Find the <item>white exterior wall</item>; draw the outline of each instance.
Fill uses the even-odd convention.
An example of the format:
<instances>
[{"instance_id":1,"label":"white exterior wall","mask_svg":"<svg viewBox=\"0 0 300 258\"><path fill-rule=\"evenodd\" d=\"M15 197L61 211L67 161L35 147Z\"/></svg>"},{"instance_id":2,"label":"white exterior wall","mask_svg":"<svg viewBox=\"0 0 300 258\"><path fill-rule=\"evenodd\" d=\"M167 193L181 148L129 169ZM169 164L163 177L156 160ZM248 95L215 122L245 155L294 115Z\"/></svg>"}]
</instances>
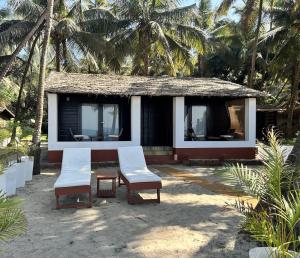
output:
<instances>
[{"instance_id":1,"label":"white exterior wall","mask_svg":"<svg viewBox=\"0 0 300 258\"><path fill-rule=\"evenodd\" d=\"M57 94L52 94L48 93L48 150L62 150L69 147L81 148L88 147L94 150L112 150L122 146L135 146L140 145L140 140L141 128L140 124L141 116L141 97L137 96L131 97L131 141L84 141L78 142L76 141L72 142L68 142L58 141L58 99Z\"/></svg>"},{"instance_id":2,"label":"white exterior wall","mask_svg":"<svg viewBox=\"0 0 300 258\"><path fill-rule=\"evenodd\" d=\"M173 147L176 148L236 148L251 147L255 147L256 137L256 98L249 98L245 99L245 140L237 141L184 141L184 97L174 97L173 100Z\"/></svg>"},{"instance_id":3,"label":"white exterior wall","mask_svg":"<svg viewBox=\"0 0 300 258\"><path fill-rule=\"evenodd\" d=\"M52 94L48 93L48 150L63 150L63 148L72 147L89 147L95 150L112 150L122 146L136 146L141 144L141 96L135 96L131 97L131 141L100 141L64 142L58 141L58 99L57 94ZM173 97L173 148L232 148L255 147L256 137L256 98L247 98L245 101L245 140L237 141L184 141L184 97Z\"/></svg>"}]
</instances>

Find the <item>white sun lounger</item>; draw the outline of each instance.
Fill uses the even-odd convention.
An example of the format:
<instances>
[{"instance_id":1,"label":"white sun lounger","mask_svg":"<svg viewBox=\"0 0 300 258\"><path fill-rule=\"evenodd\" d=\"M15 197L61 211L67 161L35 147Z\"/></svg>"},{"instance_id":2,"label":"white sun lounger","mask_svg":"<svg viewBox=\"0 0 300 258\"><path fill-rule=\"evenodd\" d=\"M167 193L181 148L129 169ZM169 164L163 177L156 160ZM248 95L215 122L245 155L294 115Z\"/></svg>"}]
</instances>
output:
<instances>
[{"instance_id":1,"label":"white sun lounger","mask_svg":"<svg viewBox=\"0 0 300 258\"><path fill-rule=\"evenodd\" d=\"M119 147L118 150L119 163L120 167L118 178L119 186L121 185L121 179L127 187L127 195L128 203L132 204L142 202L154 201L160 203L160 190L162 187L161 178L155 174L150 171L147 167L144 156L142 146L134 146L132 147ZM157 189L157 199L146 199L146 200L132 196L132 191L146 190L145 189Z\"/></svg>"},{"instance_id":2,"label":"white sun lounger","mask_svg":"<svg viewBox=\"0 0 300 258\"><path fill-rule=\"evenodd\" d=\"M63 157L60 175L57 179L54 185L55 192L56 198L56 209L65 208L92 207L91 181L91 148L65 148L63 151ZM89 197L87 204L60 204L59 199L60 195L73 195L79 193L87 193Z\"/></svg>"}]
</instances>

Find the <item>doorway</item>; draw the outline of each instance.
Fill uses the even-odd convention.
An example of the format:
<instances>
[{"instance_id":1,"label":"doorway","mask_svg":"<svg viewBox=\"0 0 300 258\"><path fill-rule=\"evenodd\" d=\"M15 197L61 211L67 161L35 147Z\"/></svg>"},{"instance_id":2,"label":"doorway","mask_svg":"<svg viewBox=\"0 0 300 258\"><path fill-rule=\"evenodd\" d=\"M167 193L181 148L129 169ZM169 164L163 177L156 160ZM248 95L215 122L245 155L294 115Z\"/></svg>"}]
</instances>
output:
<instances>
[{"instance_id":1,"label":"doorway","mask_svg":"<svg viewBox=\"0 0 300 258\"><path fill-rule=\"evenodd\" d=\"M142 97L141 108L141 142L142 146L173 146L173 106L172 97L150 97Z\"/></svg>"}]
</instances>

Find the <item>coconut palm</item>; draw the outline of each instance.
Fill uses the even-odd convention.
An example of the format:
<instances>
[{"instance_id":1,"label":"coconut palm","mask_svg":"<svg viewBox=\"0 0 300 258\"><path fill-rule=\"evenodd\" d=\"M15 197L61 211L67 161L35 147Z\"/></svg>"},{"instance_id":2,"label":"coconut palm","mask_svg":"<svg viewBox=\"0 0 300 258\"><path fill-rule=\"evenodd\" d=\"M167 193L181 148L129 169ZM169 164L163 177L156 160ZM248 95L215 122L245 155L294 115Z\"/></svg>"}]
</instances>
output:
<instances>
[{"instance_id":1,"label":"coconut palm","mask_svg":"<svg viewBox=\"0 0 300 258\"><path fill-rule=\"evenodd\" d=\"M267 43L271 45L275 54L270 63L271 65L274 76L280 74L283 79L288 81L290 85L290 96L287 105L288 116L287 119L287 136L290 137L293 135L293 114L298 98L300 78L300 36L299 32L300 26L299 22L300 14L300 8L298 1L292 0L282 3L277 3L272 11L269 11L273 17L273 29L261 36L261 43Z\"/></svg>"},{"instance_id":2,"label":"coconut palm","mask_svg":"<svg viewBox=\"0 0 300 258\"><path fill-rule=\"evenodd\" d=\"M6 22L0 26L0 44L3 44L3 38L6 44L7 43L13 38L20 38L22 39L13 52L10 56L7 62L0 72L0 83L6 74L10 69L13 63L20 52L34 35L39 28L43 25L46 15L46 14L47 13L43 12L32 25L33 25L29 30L28 25L29 24L25 24L22 22L16 21ZM19 30L21 30L21 34L20 32ZM27 33L25 32L28 31Z\"/></svg>"},{"instance_id":3,"label":"coconut palm","mask_svg":"<svg viewBox=\"0 0 300 258\"><path fill-rule=\"evenodd\" d=\"M165 0L150 1L134 0L127 1L123 0L119 0L112 3L111 9L99 8L92 8L85 13L85 17L84 26L88 20L90 25L86 27L88 31L95 32L105 32L109 40L108 44L109 48L106 56L107 62L114 70L119 70L126 58L130 57L133 65L132 70L133 74L149 75L151 68L159 63L163 70L170 75L176 75L176 63L184 62L188 62L191 48L201 49L203 44L206 40L207 36L203 31L197 28L192 24L196 15L196 9L194 5L183 7L178 7L177 1Z\"/></svg>"},{"instance_id":4,"label":"coconut palm","mask_svg":"<svg viewBox=\"0 0 300 258\"><path fill-rule=\"evenodd\" d=\"M46 25L43 42L40 64L39 82L38 87L38 98L36 114L35 121L35 130L33 136L32 142L33 142L34 156L35 162L34 160L33 174L40 174L40 144L41 130L43 117L44 95L45 80L46 74L47 57L48 47L52 25L52 21L53 11L54 0L48 0L47 9L47 18Z\"/></svg>"},{"instance_id":5,"label":"coconut palm","mask_svg":"<svg viewBox=\"0 0 300 258\"><path fill-rule=\"evenodd\" d=\"M252 43L252 51L251 64L251 68L248 80L248 85L251 89L254 85L255 75L256 74L255 67L257 56L257 49L258 41L262 23L262 19L263 7L264 0L247 0L241 14L241 22L245 30L248 30L251 23L253 24L256 21L255 37ZM217 12L218 15L226 15L230 7L232 7L236 0L223 0L219 6Z\"/></svg>"},{"instance_id":6,"label":"coconut palm","mask_svg":"<svg viewBox=\"0 0 300 258\"><path fill-rule=\"evenodd\" d=\"M103 51L103 40L100 34L92 33L88 33L84 31L81 25L83 14L84 11L88 9L88 1L81 0L73 1L69 4L66 4L66 0L55 1L54 8L53 25L51 33L51 40L50 42L54 53L55 67L57 71L61 71L61 63L68 69L73 65L78 66L80 63L80 57L85 57L93 66L97 67L97 63L94 58L94 57ZM46 6L46 1L22 0L12 1L12 7L15 13L19 15L28 21L32 21L42 13Z\"/></svg>"}]
</instances>

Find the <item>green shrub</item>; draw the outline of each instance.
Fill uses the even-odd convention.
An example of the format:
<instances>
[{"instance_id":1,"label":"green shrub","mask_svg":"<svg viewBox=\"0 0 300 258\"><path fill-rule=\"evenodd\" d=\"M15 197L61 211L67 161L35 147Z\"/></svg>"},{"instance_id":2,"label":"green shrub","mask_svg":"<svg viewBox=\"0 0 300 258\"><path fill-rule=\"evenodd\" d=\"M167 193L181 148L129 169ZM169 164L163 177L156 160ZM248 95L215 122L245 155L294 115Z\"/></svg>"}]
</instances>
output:
<instances>
[{"instance_id":1,"label":"green shrub","mask_svg":"<svg viewBox=\"0 0 300 258\"><path fill-rule=\"evenodd\" d=\"M268 134L268 145L260 144L259 149L260 157L264 165L259 168L249 168L240 164L228 166L224 176L231 183L238 184L246 193L259 198L259 203L255 208L237 200L234 206L243 214L245 219L242 225L244 229L250 233L252 237L266 245L272 247L277 247L281 253L281 257L289 257L288 249L291 249L295 251L299 251L300 247L299 228L300 224L300 193L299 184L300 180L299 171L296 167L291 164L286 163L284 157L284 151L278 138L275 132L272 129Z\"/></svg>"}]
</instances>

